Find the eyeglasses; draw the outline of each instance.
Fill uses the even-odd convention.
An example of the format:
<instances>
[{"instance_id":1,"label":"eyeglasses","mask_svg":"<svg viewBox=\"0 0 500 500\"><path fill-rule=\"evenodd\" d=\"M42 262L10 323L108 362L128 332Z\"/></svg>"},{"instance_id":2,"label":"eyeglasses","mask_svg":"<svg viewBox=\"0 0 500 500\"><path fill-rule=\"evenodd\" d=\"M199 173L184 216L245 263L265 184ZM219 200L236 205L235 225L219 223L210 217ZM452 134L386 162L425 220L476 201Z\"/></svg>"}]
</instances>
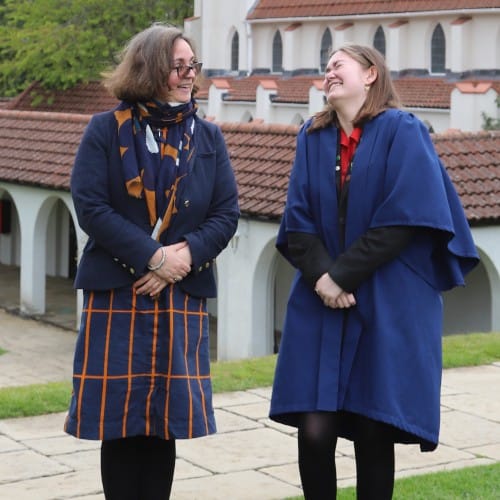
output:
<instances>
[{"instance_id":1,"label":"eyeglasses","mask_svg":"<svg viewBox=\"0 0 500 500\"><path fill-rule=\"evenodd\" d=\"M195 75L199 74L202 68L202 62L195 62L190 65L186 65L182 64L174 67L171 71L176 71L179 78L186 78L191 70L195 73Z\"/></svg>"}]
</instances>

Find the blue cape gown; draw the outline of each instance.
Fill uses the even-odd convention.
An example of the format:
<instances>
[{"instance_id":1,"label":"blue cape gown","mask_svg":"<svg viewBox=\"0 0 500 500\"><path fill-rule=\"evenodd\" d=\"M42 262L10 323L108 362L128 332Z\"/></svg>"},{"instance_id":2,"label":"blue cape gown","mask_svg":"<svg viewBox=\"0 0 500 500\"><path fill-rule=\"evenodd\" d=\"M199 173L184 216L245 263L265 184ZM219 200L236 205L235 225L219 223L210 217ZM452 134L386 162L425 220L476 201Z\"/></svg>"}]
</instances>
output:
<instances>
[{"instance_id":1,"label":"blue cape gown","mask_svg":"<svg viewBox=\"0 0 500 500\"><path fill-rule=\"evenodd\" d=\"M395 442L420 443L422 451L433 450L438 444L440 415L442 308L441 292L464 283L464 275L478 263L478 256L460 200L436 153L427 129L414 115L400 110L387 110L365 124L353 164L349 193L345 236L346 248L370 228L399 225L425 228L400 256L379 269L355 291L357 305L347 311L327 308L297 272L292 285L283 330L273 388L270 415L274 421L297 426L297 413L315 411L340 411L353 412L394 426ZM340 254L337 194L335 187L336 127L330 127L308 134L309 121L301 130L297 139L296 159L291 174L287 202L277 240L277 249L289 259L286 232L303 232L319 235L333 258ZM340 435L355 440L355 430L346 426Z\"/></svg>"}]
</instances>

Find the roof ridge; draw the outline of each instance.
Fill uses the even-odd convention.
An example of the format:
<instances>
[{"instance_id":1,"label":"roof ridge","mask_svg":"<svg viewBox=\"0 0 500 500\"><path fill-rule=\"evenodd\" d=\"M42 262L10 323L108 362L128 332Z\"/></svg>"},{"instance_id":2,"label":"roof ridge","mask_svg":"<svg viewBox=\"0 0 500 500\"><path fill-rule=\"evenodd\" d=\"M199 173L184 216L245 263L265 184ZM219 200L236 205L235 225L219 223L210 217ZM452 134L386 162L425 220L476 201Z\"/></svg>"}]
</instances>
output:
<instances>
[{"instance_id":1,"label":"roof ridge","mask_svg":"<svg viewBox=\"0 0 500 500\"><path fill-rule=\"evenodd\" d=\"M465 131L458 129L448 129L444 131L439 133L433 133L431 134L433 142L437 141L448 140L459 140L470 137L475 138L493 138L500 137L500 130L491 130L469 131Z\"/></svg>"},{"instance_id":2,"label":"roof ridge","mask_svg":"<svg viewBox=\"0 0 500 500\"><path fill-rule=\"evenodd\" d=\"M246 122L219 122L218 120L217 124L221 127L222 131L230 131L250 133L265 133L278 135L297 134L299 127L298 125L277 123L263 123L258 121Z\"/></svg>"},{"instance_id":3,"label":"roof ridge","mask_svg":"<svg viewBox=\"0 0 500 500\"><path fill-rule=\"evenodd\" d=\"M11 109L0 109L0 117L24 119L30 119L46 121L52 121L77 122L75 123L84 122L88 122L92 115L93 114L84 114L60 112L36 111L31 111Z\"/></svg>"}]
</instances>

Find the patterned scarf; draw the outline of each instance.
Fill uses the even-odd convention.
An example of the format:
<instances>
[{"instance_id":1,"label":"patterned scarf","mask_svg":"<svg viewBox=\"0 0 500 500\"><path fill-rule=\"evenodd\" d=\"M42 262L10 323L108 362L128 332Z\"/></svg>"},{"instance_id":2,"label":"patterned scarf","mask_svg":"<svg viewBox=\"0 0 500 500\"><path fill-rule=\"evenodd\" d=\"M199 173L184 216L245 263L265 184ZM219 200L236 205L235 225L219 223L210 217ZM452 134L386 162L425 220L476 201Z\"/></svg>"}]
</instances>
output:
<instances>
[{"instance_id":1,"label":"patterned scarf","mask_svg":"<svg viewBox=\"0 0 500 500\"><path fill-rule=\"evenodd\" d=\"M117 122L120 151L128 195L138 198L145 197L152 230L152 237L159 241L161 234L168 228L172 217L176 212L176 195L180 180L187 174L189 161L193 154L194 148L192 139L194 127L194 115L197 110L197 104L193 101L173 107L156 101L130 104L122 101L114 113Z\"/></svg>"}]
</instances>

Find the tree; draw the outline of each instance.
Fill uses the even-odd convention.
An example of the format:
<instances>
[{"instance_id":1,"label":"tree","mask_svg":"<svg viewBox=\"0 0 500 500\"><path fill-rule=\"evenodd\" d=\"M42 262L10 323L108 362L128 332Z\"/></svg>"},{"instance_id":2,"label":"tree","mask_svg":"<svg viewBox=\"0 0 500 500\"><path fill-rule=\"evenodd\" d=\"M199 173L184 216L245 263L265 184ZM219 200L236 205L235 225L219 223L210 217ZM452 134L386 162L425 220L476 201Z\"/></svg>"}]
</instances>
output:
<instances>
[{"instance_id":1,"label":"tree","mask_svg":"<svg viewBox=\"0 0 500 500\"><path fill-rule=\"evenodd\" d=\"M154 22L166 22L173 25L182 26L183 19L192 15L194 0L66 0L2 0L0 4L0 18L3 22L0 28L0 95L14 95L25 88L34 81L39 81L44 88L53 90L69 88L77 83L100 78L100 73L113 63L117 53L128 39Z\"/></svg>"},{"instance_id":2,"label":"tree","mask_svg":"<svg viewBox=\"0 0 500 500\"><path fill-rule=\"evenodd\" d=\"M482 130L500 130L500 119L491 117L489 116L484 112L481 113L483 120ZM498 109L499 107L500 109L500 96L497 96L496 100L495 101Z\"/></svg>"}]
</instances>

